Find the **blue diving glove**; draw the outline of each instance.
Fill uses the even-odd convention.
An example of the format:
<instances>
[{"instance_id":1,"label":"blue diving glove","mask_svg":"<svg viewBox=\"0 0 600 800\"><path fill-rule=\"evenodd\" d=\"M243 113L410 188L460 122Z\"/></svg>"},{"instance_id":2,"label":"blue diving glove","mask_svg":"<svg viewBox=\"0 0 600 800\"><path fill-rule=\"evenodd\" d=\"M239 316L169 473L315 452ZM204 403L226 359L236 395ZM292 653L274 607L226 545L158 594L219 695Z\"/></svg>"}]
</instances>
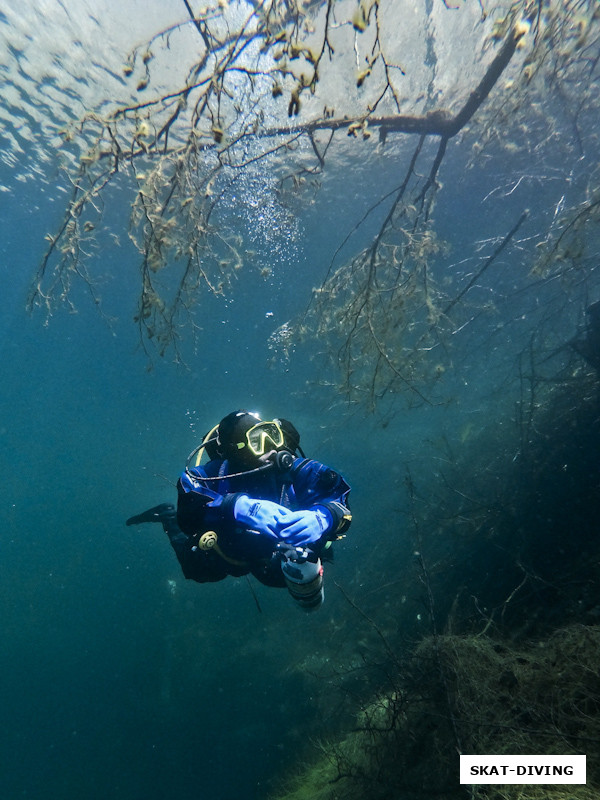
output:
<instances>
[{"instance_id":1,"label":"blue diving glove","mask_svg":"<svg viewBox=\"0 0 600 800\"><path fill-rule=\"evenodd\" d=\"M268 535L278 541L278 530L285 525L293 515L288 509L272 501L251 498L246 495L242 495L235 501L234 512L234 518L252 530Z\"/></svg>"},{"instance_id":2,"label":"blue diving glove","mask_svg":"<svg viewBox=\"0 0 600 800\"><path fill-rule=\"evenodd\" d=\"M314 508L316 509L292 512L291 517L285 525L278 530L279 538L287 543L294 545L307 545L318 541L331 526L333 521L330 513L325 508Z\"/></svg>"}]
</instances>

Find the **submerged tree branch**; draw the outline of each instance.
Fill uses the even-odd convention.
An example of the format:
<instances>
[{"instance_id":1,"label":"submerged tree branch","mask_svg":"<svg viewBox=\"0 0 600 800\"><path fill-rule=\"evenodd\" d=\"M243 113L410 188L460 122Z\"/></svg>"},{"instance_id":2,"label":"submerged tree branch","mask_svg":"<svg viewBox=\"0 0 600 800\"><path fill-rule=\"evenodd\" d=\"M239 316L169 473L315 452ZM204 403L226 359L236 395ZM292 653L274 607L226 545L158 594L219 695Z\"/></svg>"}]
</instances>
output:
<instances>
[{"instance_id":1,"label":"submerged tree branch","mask_svg":"<svg viewBox=\"0 0 600 800\"><path fill-rule=\"evenodd\" d=\"M487 97L510 62L525 32L523 26L514 26L510 31L502 47L487 69L476 89L472 91L460 111L454 114L444 109L433 110L423 115L399 115L376 117L369 114L363 117L317 120L303 124L269 129L260 133L261 137L278 136L286 134L311 133L320 130L329 130L334 131L351 127L368 118L369 128L380 128L380 137L384 138L389 133L416 134L427 136L439 136L447 140L457 135L471 119Z\"/></svg>"},{"instance_id":2,"label":"submerged tree branch","mask_svg":"<svg viewBox=\"0 0 600 800\"><path fill-rule=\"evenodd\" d=\"M508 114L525 104L530 79L546 64L555 84L571 64L578 64L590 78L589 48L598 42L596 17L578 0L552 5L552 13L540 16L538 0L513 0L506 11L490 6L473 30L474 64L487 63L476 88L456 87L458 110L445 108L434 90L435 70L429 65L428 84L406 88L411 68L385 31L396 20L396 4L334 2L329 0L246 3L242 5L211 2L194 12L192 0L182 0L188 18L157 33L129 54L123 72L133 80L127 101L106 113L91 109L64 137L80 149L69 154L76 164L70 178L72 188L61 224L51 236L28 297L28 307L44 305L49 314L55 305L68 299L74 277L93 283L93 263L85 246L99 227L107 189L119 176L119 189L132 192L129 235L139 253L140 292L136 317L143 346L151 339L160 356L179 339L183 322L195 329L193 310L202 289L222 295L233 285L233 275L251 260L230 210L235 186L262 181L265 195L287 214L286 198L306 183L317 184L340 143L339 131L364 140L377 130L381 144L394 135L417 136L405 156L403 148L370 149L372 156L384 158L399 175L394 189L369 200L369 210L360 209L335 253L301 323L285 326L284 346L303 333L319 336L340 373L344 390L376 403L387 393L410 392L421 402L428 402L428 383L438 380L444 364L432 367L431 351L443 344L441 318L451 312L516 234L524 216L463 289L448 275L439 291L438 258L445 246L436 237L433 220L448 143L478 115L481 138L496 141L504 137ZM162 48L160 66L181 53L174 38L192 30L194 45L184 79L165 89L151 50ZM370 85L335 117L321 77L346 77L358 70L356 86ZM502 94L496 108L483 107L520 47L524 46L522 77L514 70L515 91ZM554 247L562 254L580 227L596 219L596 208L588 202L588 211L574 218ZM368 241L341 266L333 268L341 252L367 221L373 226ZM425 97L441 106L420 114L400 113L404 107L416 107ZM324 108L319 117L298 123L297 116L312 108ZM587 104L578 99L577 129ZM490 45L499 49L491 59L483 55ZM382 113L385 101L399 113ZM281 115L277 124L267 124L275 112ZM535 38L525 36L531 25Z\"/></svg>"},{"instance_id":3,"label":"submerged tree branch","mask_svg":"<svg viewBox=\"0 0 600 800\"><path fill-rule=\"evenodd\" d=\"M447 316L450 312L460 301L480 278L506 247L515 235L527 217L529 212L526 209L521 215L518 220L494 251L486 260L480 269L472 277L464 288L450 302L442 311L443 315Z\"/></svg>"}]
</instances>

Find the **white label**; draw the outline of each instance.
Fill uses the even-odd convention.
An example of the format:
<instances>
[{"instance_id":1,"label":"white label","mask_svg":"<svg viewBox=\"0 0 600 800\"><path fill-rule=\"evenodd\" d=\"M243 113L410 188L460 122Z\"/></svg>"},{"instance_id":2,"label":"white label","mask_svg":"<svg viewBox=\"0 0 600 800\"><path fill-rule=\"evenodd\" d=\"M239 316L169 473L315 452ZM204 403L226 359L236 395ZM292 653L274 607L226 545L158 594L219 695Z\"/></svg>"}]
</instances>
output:
<instances>
[{"instance_id":1,"label":"white label","mask_svg":"<svg viewBox=\"0 0 600 800\"><path fill-rule=\"evenodd\" d=\"M586 784L586 755L553 755L549 756L531 755L460 755L460 784Z\"/></svg>"}]
</instances>

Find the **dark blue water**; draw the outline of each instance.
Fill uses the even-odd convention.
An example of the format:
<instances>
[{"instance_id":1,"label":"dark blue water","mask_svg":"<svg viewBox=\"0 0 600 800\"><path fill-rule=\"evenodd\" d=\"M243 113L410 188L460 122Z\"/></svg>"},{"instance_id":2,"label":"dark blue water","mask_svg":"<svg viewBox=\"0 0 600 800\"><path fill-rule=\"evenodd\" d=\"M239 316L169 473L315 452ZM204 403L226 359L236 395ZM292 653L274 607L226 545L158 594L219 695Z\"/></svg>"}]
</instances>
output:
<instances>
[{"instance_id":1,"label":"dark blue water","mask_svg":"<svg viewBox=\"0 0 600 800\"><path fill-rule=\"evenodd\" d=\"M185 582L167 540L158 528L126 529L125 518L153 504L174 499L176 478L200 436L229 410L243 406L292 418L301 430L306 450L342 470L356 487L357 529L360 533L360 505L367 501L359 437L344 423L343 409L325 410L338 399L307 386L312 366L301 362L295 372L268 368L267 336L291 313L299 286L306 293L322 267L309 242L298 248L297 260L271 285L250 276L233 302L209 302L201 345L186 347L186 367L155 359L150 372L132 321L136 299L133 290L137 262L132 248L106 262L106 321L80 286L76 291L77 314L61 309L46 324L43 313L30 317L23 311L28 282L42 251L43 236L56 218L56 209L30 184L16 189L2 213L2 278L6 299L2 323L1 459L3 476L1 536L3 645L1 649L3 726L0 735L0 790L3 797L56 798L261 797L271 778L297 766L312 737L321 733L328 688L305 674L306 658L318 671L332 656L330 640L342 625L345 603L329 582L326 607L317 615L303 616L285 594L253 584L260 610L245 579L204 586ZM361 537L347 542L330 571L341 580L352 581ZM123 285L113 279L121 271L131 273ZM344 634L349 654L355 644Z\"/></svg>"},{"instance_id":2,"label":"dark blue water","mask_svg":"<svg viewBox=\"0 0 600 800\"><path fill-rule=\"evenodd\" d=\"M496 421L508 429L518 393L517 356L548 319L560 321L553 334L558 344L574 334L587 298L596 299L594 281L532 288L527 276L537 231L590 162L571 170L558 162L533 166L499 157L469 172L460 145L451 144L441 177L446 187L434 212L440 236L451 245L436 269L463 286L475 269L479 240L504 236L526 207L531 213L519 240L476 290L478 308L489 297L490 313L456 335L433 406L383 402L379 417L358 405L347 405L334 386L338 376L321 369L310 359L320 343L299 344L290 363L274 357L267 340L277 327L306 308L312 288L322 280L338 244L372 199L396 184L396 156L336 164L314 203L301 209L294 234L249 231L241 212L238 232L274 272L268 277L242 270L228 299L207 297L199 318L202 330L196 343L183 332L181 363L144 354L135 325L138 258L126 235L127 197L115 193L107 218L123 245L96 253L103 315L82 282L75 283L72 308L60 308L47 320L42 310L28 316L24 308L31 278L44 251L44 236L61 218L60 173L52 160L25 181L17 181L13 164L1 164L0 183L10 190L0 195L0 280L2 284L0 422L0 604L3 628L0 656L0 797L36 800L72 798L129 800L263 798L277 780L295 771L312 752L313 742L348 725L351 713L326 675L338 665L348 666L367 647L361 637L362 618L335 585L335 580L360 604L389 621L399 615L406 590L396 582L416 544L407 517L406 472L409 467L423 494L438 480L443 439L458 447ZM124 519L156 503L174 500L177 476L200 436L228 412L241 406L294 420L307 453L341 470L352 486L354 525L326 571L326 604L316 615L304 616L285 594L242 579L202 586L183 580L167 539L157 527L125 528ZM370 239L377 219L364 226L347 253Z\"/></svg>"}]
</instances>

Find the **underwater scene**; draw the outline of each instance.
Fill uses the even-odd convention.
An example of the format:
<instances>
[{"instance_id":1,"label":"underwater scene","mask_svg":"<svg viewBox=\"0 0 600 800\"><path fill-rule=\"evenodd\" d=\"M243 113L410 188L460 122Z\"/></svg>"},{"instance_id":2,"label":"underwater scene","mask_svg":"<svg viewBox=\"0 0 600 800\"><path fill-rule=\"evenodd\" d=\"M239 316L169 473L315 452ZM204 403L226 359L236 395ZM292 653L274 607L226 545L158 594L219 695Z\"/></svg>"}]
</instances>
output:
<instances>
[{"instance_id":1,"label":"underwater scene","mask_svg":"<svg viewBox=\"0 0 600 800\"><path fill-rule=\"evenodd\" d=\"M523 800L600 797L600 5L592 0L38 0L6 0L0 8L0 246L1 314L0 463L1 665L0 796L9 800L234 800L421 800ZM349 485L352 522L323 557L324 602L308 614L282 586L267 585L246 570L205 584L186 577L161 525L124 523L158 504L177 504L177 481L204 438L227 414L242 409L294 423L302 453L338 472ZM459 783L459 755L587 756L586 784Z\"/></svg>"}]
</instances>

